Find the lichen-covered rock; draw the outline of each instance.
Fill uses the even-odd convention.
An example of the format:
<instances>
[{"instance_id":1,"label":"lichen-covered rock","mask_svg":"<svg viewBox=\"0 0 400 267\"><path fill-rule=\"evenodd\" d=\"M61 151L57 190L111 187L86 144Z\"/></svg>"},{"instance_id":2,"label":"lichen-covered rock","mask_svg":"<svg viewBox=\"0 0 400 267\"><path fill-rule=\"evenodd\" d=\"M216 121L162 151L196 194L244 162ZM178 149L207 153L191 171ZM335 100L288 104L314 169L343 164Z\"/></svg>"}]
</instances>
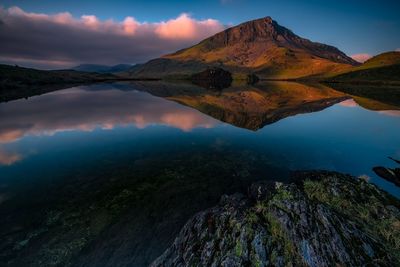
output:
<instances>
[{"instance_id":1,"label":"lichen-covered rock","mask_svg":"<svg viewBox=\"0 0 400 267\"><path fill-rule=\"evenodd\" d=\"M197 214L187 222L171 246L157 259L153 262L152 266L367 266L399 266L400 252L400 217L399 202L373 185L353 177L333 172L297 172L294 176L296 182L289 184L262 182L251 185L247 196L239 194L222 197L219 205Z\"/></svg>"}]
</instances>

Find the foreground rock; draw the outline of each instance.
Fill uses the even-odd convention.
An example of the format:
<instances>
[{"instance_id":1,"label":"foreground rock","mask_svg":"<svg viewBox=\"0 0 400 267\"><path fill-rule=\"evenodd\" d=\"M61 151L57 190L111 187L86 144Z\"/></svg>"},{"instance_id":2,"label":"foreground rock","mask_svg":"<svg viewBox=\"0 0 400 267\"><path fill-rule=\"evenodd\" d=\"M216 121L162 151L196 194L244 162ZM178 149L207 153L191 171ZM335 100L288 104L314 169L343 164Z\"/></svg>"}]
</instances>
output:
<instances>
[{"instance_id":1,"label":"foreground rock","mask_svg":"<svg viewBox=\"0 0 400 267\"><path fill-rule=\"evenodd\" d=\"M332 172L299 172L294 175L296 183L284 185L279 183L259 183L251 185L247 196L239 194L222 197L219 205L197 214L187 222L171 246L158 259L153 262L152 266L366 266L399 266L400 252L400 217L399 202L369 183L350 176Z\"/></svg>"}]
</instances>

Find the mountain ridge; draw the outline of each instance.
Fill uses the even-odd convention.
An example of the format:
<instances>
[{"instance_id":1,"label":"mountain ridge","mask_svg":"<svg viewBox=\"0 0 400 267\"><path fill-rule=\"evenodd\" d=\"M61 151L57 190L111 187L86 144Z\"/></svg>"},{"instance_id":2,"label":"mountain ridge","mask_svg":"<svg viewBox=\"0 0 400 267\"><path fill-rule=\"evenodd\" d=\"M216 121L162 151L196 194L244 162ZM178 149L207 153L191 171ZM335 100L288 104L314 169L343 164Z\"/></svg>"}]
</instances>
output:
<instances>
[{"instance_id":1,"label":"mountain ridge","mask_svg":"<svg viewBox=\"0 0 400 267\"><path fill-rule=\"evenodd\" d=\"M81 64L71 68L71 70L87 72L106 73L116 73L128 70L134 66L130 64L120 64L109 66L110 65L90 64Z\"/></svg>"}]
</instances>

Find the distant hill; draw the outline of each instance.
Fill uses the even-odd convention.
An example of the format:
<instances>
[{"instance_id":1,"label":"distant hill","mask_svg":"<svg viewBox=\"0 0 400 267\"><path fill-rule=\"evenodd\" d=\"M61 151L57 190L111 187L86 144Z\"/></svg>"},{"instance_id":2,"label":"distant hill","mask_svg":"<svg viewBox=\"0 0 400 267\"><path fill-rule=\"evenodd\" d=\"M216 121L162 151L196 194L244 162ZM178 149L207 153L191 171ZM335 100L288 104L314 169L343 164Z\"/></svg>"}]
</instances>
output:
<instances>
[{"instance_id":1,"label":"distant hill","mask_svg":"<svg viewBox=\"0 0 400 267\"><path fill-rule=\"evenodd\" d=\"M400 52L395 51L392 51L384 53L378 55L371 58L365 62L360 66L356 69L376 68L379 67L383 67L393 65L400 64Z\"/></svg>"},{"instance_id":2,"label":"distant hill","mask_svg":"<svg viewBox=\"0 0 400 267\"><path fill-rule=\"evenodd\" d=\"M71 68L71 70L81 71L88 72L107 73L116 73L126 71L133 67L133 65L127 64L120 64L112 66L103 65L91 64L82 64L75 67Z\"/></svg>"},{"instance_id":3,"label":"distant hill","mask_svg":"<svg viewBox=\"0 0 400 267\"><path fill-rule=\"evenodd\" d=\"M97 82L116 79L117 77L111 74L105 74L82 72L70 70L47 71L0 64L0 101L8 101L10 100L39 94L70 86L72 84L77 84Z\"/></svg>"},{"instance_id":4,"label":"distant hill","mask_svg":"<svg viewBox=\"0 0 400 267\"><path fill-rule=\"evenodd\" d=\"M280 25L269 17L253 20L225 30L210 37L193 46L148 62L128 72L130 76L150 78L183 77L202 71L209 67L220 67L232 72L235 78L240 78L244 74L253 73L262 78L289 79L343 72L359 64L335 47L311 41L300 37L288 29Z\"/></svg>"},{"instance_id":5,"label":"distant hill","mask_svg":"<svg viewBox=\"0 0 400 267\"><path fill-rule=\"evenodd\" d=\"M368 60L360 66L354 68L349 71L330 78L328 81L332 82L349 83L353 83L358 84L362 83L377 84L381 84L400 85L400 52L388 52L376 56Z\"/></svg>"},{"instance_id":6,"label":"distant hill","mask_svg":"<svg viewBox=\"0 0 400 267\"><path fill-rule=\"evenodd\" d=\"M8 65L0 64L0 85L3 87L11 86L12 87L17 87L26 85L43 84L68 83L82 82L86 82L102 80L115 78L116 76L109 74L103 74L93 73L71 70L59 70L47 71Z\"/></svg>"}]
</instances>

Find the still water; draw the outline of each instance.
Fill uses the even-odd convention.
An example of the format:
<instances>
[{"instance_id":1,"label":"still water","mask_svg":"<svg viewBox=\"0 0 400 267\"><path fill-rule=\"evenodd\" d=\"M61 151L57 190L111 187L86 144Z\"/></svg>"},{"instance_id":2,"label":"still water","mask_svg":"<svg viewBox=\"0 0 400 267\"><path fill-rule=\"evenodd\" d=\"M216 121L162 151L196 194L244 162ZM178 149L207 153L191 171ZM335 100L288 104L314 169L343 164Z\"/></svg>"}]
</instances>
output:
<instances>
[{"instance_id":1,"label":"still water","mask_svg":"<svg viewBox=\"0 0 400 267\"><path fill-rule=\"evenodd\" d=\"M212 91L183 84L143 83L100 84L74 87L24 99L0 103L0 216L6 219L1 222L1 237L0 260L12 262L37 259L63 264L73 261L76 266L112 264L138 266L148 264L168 246L184 222L196 211L214 205L222 194L242 191L251 181L267 179L285 180L291 170L326 169L367 177L369 181L395 196L400 197L400 189L376 176L372 170L374 166L396 167L387 157L400 158L400 111L375 101L352 97L323 86L307 86L291 83L264 84L257 87L241 87Z\"/></svg>"}]
</instances>

